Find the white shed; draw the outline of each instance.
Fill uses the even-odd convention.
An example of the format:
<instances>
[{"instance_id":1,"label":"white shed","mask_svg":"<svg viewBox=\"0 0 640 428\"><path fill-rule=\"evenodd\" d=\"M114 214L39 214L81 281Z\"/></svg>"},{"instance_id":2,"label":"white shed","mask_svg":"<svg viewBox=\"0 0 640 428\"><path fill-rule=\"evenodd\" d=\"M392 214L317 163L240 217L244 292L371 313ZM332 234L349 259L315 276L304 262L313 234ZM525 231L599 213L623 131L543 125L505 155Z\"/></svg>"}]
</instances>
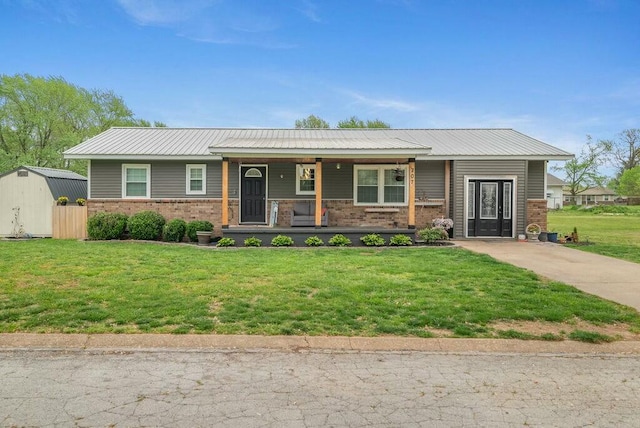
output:
<instances>
[{"instance_id":1,"label":"white shed","mask_svg":"<svg viewBox=\"0 0 640 428\"><path fill-rule=\"evenodd\" d=\"M72 171L28 166L23 166L0 175L0 237L23 236L27 234L36 237L51 237L53 232L52 217L52 208L56 203L58 196L67 196L70 203L74 204L77 198L87 198L87 178Z\"/></svg>"}]
</instances>

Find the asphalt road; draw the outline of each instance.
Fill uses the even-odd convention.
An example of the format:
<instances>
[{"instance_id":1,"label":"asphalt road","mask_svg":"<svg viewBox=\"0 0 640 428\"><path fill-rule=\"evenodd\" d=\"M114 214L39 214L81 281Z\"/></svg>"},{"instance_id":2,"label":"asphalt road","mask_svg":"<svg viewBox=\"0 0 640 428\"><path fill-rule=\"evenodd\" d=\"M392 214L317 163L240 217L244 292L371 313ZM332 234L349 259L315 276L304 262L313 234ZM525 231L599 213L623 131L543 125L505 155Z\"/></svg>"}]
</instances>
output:
<instances>
[{"instance_id":1,"label":"asphalt road","mask_svg":"<svg viewBox=\"0 0 640 428\"><path fill-rule=\"evenodd\" d=\"M275 350L90 350L2 349L0 353L0 426L68 427L72 426L237 427L343 427L480 426L495 427L546 426L640 427L640 355L602 354L532 354L405 352L365 352L314 350L291 351Z\"/></svg>"}]
</instances>

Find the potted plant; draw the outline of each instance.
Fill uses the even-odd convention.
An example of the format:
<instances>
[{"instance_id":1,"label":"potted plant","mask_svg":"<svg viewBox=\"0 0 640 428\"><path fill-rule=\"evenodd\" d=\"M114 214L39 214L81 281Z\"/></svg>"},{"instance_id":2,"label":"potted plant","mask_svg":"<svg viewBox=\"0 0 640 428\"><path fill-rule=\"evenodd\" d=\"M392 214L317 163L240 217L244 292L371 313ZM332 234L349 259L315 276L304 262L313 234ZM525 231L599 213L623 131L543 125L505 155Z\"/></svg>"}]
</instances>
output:
<instances>
[{"instance_id":1,"label":"potted plant","mask_svg":"<svg viewBox=\"0 0 640 428\"><path fill-rule=\"evenodd\" d=\"M536 242L540 240L538 238L542 230L540 225L533 223L528 225L527 226L525 231L528 239L526 240Z\"/></svg>"},{"instance_id":2,"label":"potted plant","mask_svg":"<svg viewBox=\"0 0 640 428\"><path fill-rule=\"evenodd\" d=\"M394 169L394 176L396 181L403 181L404 179L404 170L398 167L399 168Z\"/></svg>"},{"instance_id":3,"label":"potted plant","mask_svg":"<svg viewBox=\"0 0 640 428\"><path fill-rule=\"evenodd\" d=\"M547 234L547 238L549 242L556 243L558 242L558 233L554 231L548 231Z\"/></svg>"},{"instance_id":4,"label":"potted plant","mask_svg":"<svg viewBox=\"0 0 640 428\"><path fill-rule=\"evenodd\" d=\"M573 231L571 234L571 240L573 243L577 243L579 242L579 238L578 234L577 227L575 227L574 226Z\"/></svg>"},{"instance_id":5,"label":"potted plant","mask_svg":"<svg viewBox=\"0 0 640 428\"><path fill-rule=\"evenodd\" d=\"M84 206L86 203L86 199L82 198L77 198L76 201L77 205L80 206Z\"/></svg>"},{"instance_id":6,"label":"potted plant","mask_svg":"<svg viewBox=\"0 0 640 428\"><path fill-rule=\"evenodd\" d=\"M67 196L59 196L57 200L58 205L66 206L69 200Z\"/></svg>"}]
</instances>

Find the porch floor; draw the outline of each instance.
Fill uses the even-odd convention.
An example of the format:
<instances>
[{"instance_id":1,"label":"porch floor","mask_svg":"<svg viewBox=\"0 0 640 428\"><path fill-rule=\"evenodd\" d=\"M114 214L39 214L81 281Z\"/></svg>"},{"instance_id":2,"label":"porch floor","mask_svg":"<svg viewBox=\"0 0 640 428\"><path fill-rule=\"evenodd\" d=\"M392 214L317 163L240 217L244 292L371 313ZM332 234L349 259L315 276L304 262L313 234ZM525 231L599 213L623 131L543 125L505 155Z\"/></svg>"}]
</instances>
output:
<instances>
[{"instance_id":1,"label":"porch floor","mask_svg":"<svg viewBox=\"0 0 640 428\"><path fill-rule=\"evenodd\" d=\"M269 246L272 239L278 235L285 235L291 237L294 241L294 246L305 246L304 241L311 236L317 236L324 241L326 246L329 239L337 234L342 234L351 240L353 246L362 246L361 237L371 233L375 233L381 235L388 242L390 238L398 234L405 234L415 240L416 229L401 228L363 227L324 227L320 228L312 227L297 227L243 226L231 226L227 229L223 229L223 236L232 238L236 241L236 245L240 245L246 239L250 237L255 237L262 240L262 246Z\"/></svg>"}]
</instances>

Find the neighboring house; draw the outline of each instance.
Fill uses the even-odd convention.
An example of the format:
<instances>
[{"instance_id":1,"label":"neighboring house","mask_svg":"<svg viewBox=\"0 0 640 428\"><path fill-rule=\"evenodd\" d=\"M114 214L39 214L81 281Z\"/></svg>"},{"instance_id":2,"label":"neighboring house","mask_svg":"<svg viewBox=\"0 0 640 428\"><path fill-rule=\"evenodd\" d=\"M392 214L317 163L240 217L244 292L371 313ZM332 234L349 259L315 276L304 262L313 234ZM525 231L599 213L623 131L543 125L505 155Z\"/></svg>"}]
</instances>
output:
<instances>
[{"instance_id":1,"label":"neighboring house","mask_svg":"<svg viewBox=\"0 0 640 428\"><path fill-rule=\"evenodd\" d=\"M605 187L595 187L573 196L565 189L564 194L564 200L566 204L584 205L613 204L618 197L614 191Z\"/></svg>"},{"instance_id":2,"label":"neighboring house","mask_svg":"<svg viewBox=\"0 0 640 428\"><path fill-rule=\"evenodd\" d=\"M53 232L52 217L52 208L56 203L58 196L67 196L72 203L78 198L87 198L87 178L72 171L29 166L23 166L0 175L0 236L20 236L26 234L37 237L51 237Z\"/></svg>"},{"instance_id":3,"label":"neighboring house","mask_svg":"<svg viewBox=\"0 0 640 428\"><path fill-rule=\"evenodd\" d=\"M219 235L239 230L257 230L265 225L290 226L294 204L305 200L313 202L315 225L319 230L324 217L328 219L328 228L358 228L370 230L410 231L430 224L433 218L444 216L454 219L454 237L517 237L531 221L546 227L545 177L547 160L570 160L572 154L510 129L224 129L112 128L65 152L66 159L89 159L89 214L101 211L132 213L148 209L158 211L167 218L212 220ZM274 215L277 202L277 220Z\"/></svg>"},{"instance_id":4,"label":"neighboring house","mask_svg":"<svg viewBox=\"0 0 640 428\"><path fill-rule=\"evenodd\" d=\"M547 172L546 190L547 208L550 209L561 209L563 206L564 197L563 196L563 188L566 184L564 181L553 175Z\"/></svg>"}]
</instances>

